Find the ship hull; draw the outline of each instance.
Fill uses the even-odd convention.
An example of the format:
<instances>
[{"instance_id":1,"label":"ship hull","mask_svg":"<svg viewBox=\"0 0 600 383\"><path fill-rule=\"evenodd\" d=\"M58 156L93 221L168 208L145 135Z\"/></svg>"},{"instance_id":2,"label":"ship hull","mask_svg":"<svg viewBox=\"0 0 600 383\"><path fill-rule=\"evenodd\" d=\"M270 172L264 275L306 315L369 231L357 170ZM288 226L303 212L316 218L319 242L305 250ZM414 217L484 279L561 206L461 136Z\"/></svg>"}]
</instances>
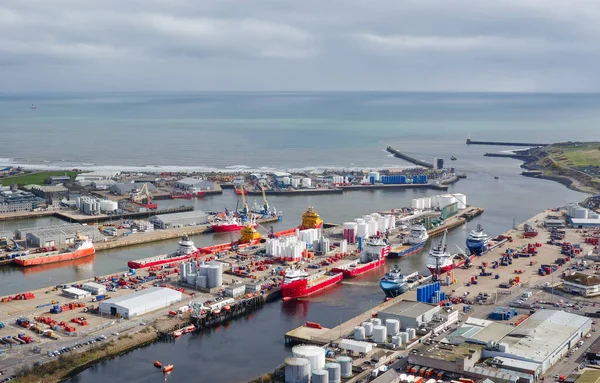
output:
<instances>
[{"instance_id":1,"label":"ship hull","mask_svg":"<svg viewBox=\"0 0 600 383\"><path fill-rule=\"evenodd\" d=\"M348 268L335 268L331 271L336 272L340 272L343 274L343 278L350 278L358 276L364 273L379 267L385 264L386 259L384 258L378 260L369 262L365 264L357 264L356 267Z\"/></svg>"},{"instance_id":2,"label":"ship hull","mask_svg":"<svg viewBox=\"0 0 600 383\"><path fill-rule=\"evenodd\" d=\"M299 281L293 282L287 285L282 285L281 288L283 300L288 300L308 296L314 294L332 286L338 283L343 279L343 273L338 273L314 284L310 285L305 282L307 281Z\"/></svg>"},{"instance_id":3,"label":"ship hull","mask_svg":"<svg viewBox=\"0 0 600 383\"><path fill-rule=\"evenodd\" d=\"M415 253L419 252L424 248L425 242L426 241L413 245L409 245L392 248L389 255L390 258L399 258L411 255Z\"/></svg>"},{"instance_id":4,"label":"ship hull","mask_svg":"<svg viewBox=\"0 0 600 383\"><path fill-rule=\"evenodd\" d=\"M218 233L223 232L230 232L239 231L244 227L243 225L233 224L226 224L222 225L213 225L212 227L214 231L214 232Z\"/></svg>"},{"instance_id":5,"label":"ship hull","mask_svg":"<svg viewBox=\"0 0 600 383\"><path fill-rule=\"evenodd\" d=\"M453 269L462 267L465 263L467 259L461 259L460 261L451 263L451 264L443 266L440 267L440 274L446 273L447 272ZM427 267L433 275L436 273L436 267L428 264ZM472 257L468 257L469 261L473 260L474 256L470 256Z\"/></svg>"},{"instance_id":6,"label":"ship hull","mask_svg":"<svg viewBox=\"0 0 600 383\"><path fill-rule=\"evenodd\" d=\"M91 248L77 250L72 252L61 253L40 257L33 258L29 259L25 257L21 258L16 258L15 263L21 266L25 267L42 265L66 261L70 261L93 255L95 254L95 248L91 247Z\"/></svg>"},{"instance_id":7,"label":"ship hull","mask_svg":"<svg viewBox=\"0 0 600 383\"><path fill-rule=\"evenodd\" d=\"M395 282L384 281L380 281L380 287L384 292L386 296L386 297L390 297L393 298L398 296L406 292L406 285L401 285Z\"/></svg>"},{"instance_id":8,"label":"ship hull","mask_svg":"<svg viewBox=\"0 0 600 383\"><path fill-rule=\"evenodd\" d=\"M487 242L483 241L474 241L467 239L466 244L466 245L468 249L472 254L481 255L487 248Z\"/></svg>"},{"instance_id":9,"label":"ship hull","mask_svg":"<svg viewBox=\"0 0 600 383\"><path fill-rule=\"evenodd\" d=\"M148 261L146 262L142 260L132 261L128 261L127 265L129 268L136 269L145 268L181 261L191 258L193 256L190 254L183 256L170 257L166 256L167 257L159 259L152 261Z\"/></svg>"}]
</instances>

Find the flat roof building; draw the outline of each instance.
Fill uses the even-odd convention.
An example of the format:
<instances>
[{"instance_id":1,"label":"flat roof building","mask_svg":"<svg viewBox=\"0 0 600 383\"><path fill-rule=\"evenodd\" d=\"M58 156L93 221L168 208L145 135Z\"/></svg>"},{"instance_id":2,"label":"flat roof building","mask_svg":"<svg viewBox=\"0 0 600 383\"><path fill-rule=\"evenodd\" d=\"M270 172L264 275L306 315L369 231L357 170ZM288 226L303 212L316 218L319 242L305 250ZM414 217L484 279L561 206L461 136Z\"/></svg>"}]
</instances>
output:
<instances>
[{"instance_id":1,"label":"flat roof building","mask_svg":"<svg viewBox=\"0 0 600 383\"><path fill-rule=\"evenodd\" d=\"M586 297L591 297L595 296L600 295L600 280L599 276L576 272L574 274L563 277L563 284L564 290L571 292L569 293L580 295Z\"/></svg>"},{"instance_id":2,"label":"flat roof building","mask_svg":"<svg viewBox=\"0 0 600 383\"><path fill-rule=\"evenodd\" d=\"M62 294L63 295L69 298L74 299L81 299L91 296L90 292L80 289L74 287L71 287L63 289Z\"/></svg>"},{"instance_id":3,"label":"flat roof building","mask_svg":"<svg viewBox=\"0 0 600 383\"><path fill-rule=\"evenodd\" d=\"M21 240L26 240L29 245L35 247L47 247L56 246L64 244L72 244L79 233L84 236L88 237L93 241L104 239L104 237L96 227L78 224L66 224L64 225L36 228L32 228L21 230L16 230Z\"/></svg>"},{"instance_id":4,"label":"flat roof building","mask_svg":"<svg viewBox=\"0 0 600 383\"><path fill-rule=\"evenodd\" d=\"M164 229L187 226L205 224L208 220L208 216L205 212L198 210L193 210L195 211L169 214L164 214L151 217L149 220L157 228Z\"/></svg>"},{"instance_id":5,"label":"flat roof building","mask_svg":"<svg viewBox=\"0 0 600 383\"><path fill-rule=\"evenodd\" d=\"M199 190L206 190L212 188L212 182L206 180L189 177L177 181L174 186L177 188L185 190L190 190L194 189Z\"/></svg>"},{"instance_id":6,"label":"flat roof building","mask_svg":"<svg viewBox=\"0 0 600 383\"><path fill-rule=\"evenodd\" d=\"M424 324L429 323L433 318L435 314L441 311L441 307L420 302L404 300L386 309L379 312L378 316L384 323L386 319L395 319L400 321L400 326L402 330L409 328L417 328Z\"/></svg>"},{"instance_id":7,"label":"flat roof building","mask_svg":"<svg viewBox=\"0 0 600 383\"><path fill-rule=\"evenodd\" d=\"M170 306L172 304L182 300L182 293L174 289L166 288L153 287L147 289L141 290L134 293L100 302L99 309L102 314L122 317L128 319Z\"/></svg>"},{"instance_id":8,"label":"flat roof building","mask_svg":"<svg viewBox=\"0 0 600 383\"><path fill-rule=\"evenodd\" d=\"M577 228L583 228L600 227L600 219L596 218L592 219L588 218L569 218L569 222L572 227Z\"/></svg>"},{"instance_id":9,"label":"flat roof building","mask_svg":"<svg viewBox=\"0 0 600 383\"><path fill-rule=\"evenodd\" d=\"M106 294L107 291L106 286L93 282L87 282L89 283L84 283L81 287L82 291L83 290L89 291L92 295L99 295Z\"/></svg>"},{"instance_id":10,"label":"flat roof building","mask_svg":"<svg viewBox=\"0 0 600 383\"><path fill-rule=\"evenodd\" d=\"M151 183L115 183L117 184L110 185L109 189L111 193L118 195L127 195L134 190L141 190L144 184L146 185L149 192L154 192L157 188Z\"/></svg>"}]
</instances>

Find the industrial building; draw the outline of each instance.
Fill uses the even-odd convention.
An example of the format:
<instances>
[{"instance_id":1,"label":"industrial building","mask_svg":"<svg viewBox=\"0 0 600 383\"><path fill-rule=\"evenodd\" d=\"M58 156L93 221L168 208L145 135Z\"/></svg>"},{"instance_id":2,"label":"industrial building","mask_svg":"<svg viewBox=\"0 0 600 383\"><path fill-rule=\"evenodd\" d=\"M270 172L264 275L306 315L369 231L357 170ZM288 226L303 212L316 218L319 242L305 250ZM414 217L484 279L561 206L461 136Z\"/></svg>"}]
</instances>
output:
<instances>
[{"instance_id":1,"label":"industrial building","mask_svg":"<svg viewBox=\"0 0 600 383\"><path fill-rule=\"evenodd\" d=\"M151 287L147 289L141 290L131 294L103 301L99 303L99 309L101 314L123 317L128 319L167 307L182 300L182 293L176 290L168 288Z\"/></svg>"},{"instance_id":2,"label":"industrial building","mask_svg":"<svg viewBox=\"0 0 600 383\"><path fill-rule=\"evenodd\" d=\"M600 279L598 276L577 272L563 277L563 288L570 293L580 295L586 297L591 297L595 296L600 295Z\"/></svg>"},{"instance_id":3,"label":"industrial building","mask_svg":"<svg viewBox=\"0 0 600 383\"><path fill-rule=\"evenodd\" d=\"M0 230L0 240L4 238L6 238L6 240L12 240L14 237L14 232L9 230ZM1 246L3 244L1 243L0 243Z\"/></svg>"},{"instance_id":4,"label":"industrial building","mask_svg":"<svg viewBox=\"0 0 600 383\"><path fill-rule=\"evenodd\" d=\"M69 195L69 189L62 185L27 185L23 188L29 191L36 196L42 198L46 200L53 199L60 199Z\"/></svg>"},{"instance_id":5,"label":"industrial building","mask_svg":"<svg viewBox=\"0 0 600 383\"><path fill-rule=\"evenodd\" d=\"M90 296L90 292L78 288L72 287L67 288L63 289L62 294L63 295L71 299L82 299Z\"/></svg>"},{"instance_id":6,"label":"industrial building","mask_svg":"<svg viewBox=\"0 0 600 383\"><path fill-rule=\"evenodd\" d=\"M106 181L116 177L120 174L120 172L104 171L97 171L93 172L80 174L76 176L75 181L84 186L91 184L93 182L102 181Z\"/></svg>"},{"instance_id":7,"label":"industrial building","mask_svg":"<svg viewBox=\"0 0 600 383\"><path fill-rule=\"evenodd\" d=\"M107 293L107 291L106 286L93 282L87 282L89 283L84 283L81 287L81 289L89 292L93 295L102 295Z\"/></svg>"},{"instance_id":8,"label":"industrial building","mask_svg":"<svg viewBox=\"0 0 600 383\"><path fill-rule=\"evenodd\" d=\"M96 198L88 196L83 196L76 199L75 207L82 213L88 215L94 215L102 213L110 213L115 212L118 208L118 202L110 200L103 200Z\"/></svg>"},{"instance_id":9,"label":"industrial building","mask_svg":"<svg viewBox=\"0 0 600 383\"><path fill-rule=\"evenodd\" d=\"M188 191L193 190L207 190L212 188L212 182L206 180L188 177L177 181L174 186L179 189Z\"/></svg>"},{"instance_id":10,"label":"industrial building","mask_svg":"<svg viewBox=\"0 0 600 383\"><path fill-rule=\"evenodd\" d=\"M96 227L90 226L86 226L79 224L66 224L52 227L32 228L17 231L20 239L25 239L30 247L45 247L56 246L66 244L72 244L75 240L78 234L89 237L92 241L101 240L105 237L98 231Z\"/></svg>"},{"instance_id":11,"label":"industrial building","mask_svg":"<svg viewBox=\"0 0 600 383\"><path fill-rule=\"evenodd\" d=\"M45 203L45 200L36 196L30 192L18 190L11 191L10 189L6 191L0 191L0 213L7 213L16 212L31 211L38 208L40 205Z\"/></svg>"},{"instance_id":12,"label":"industrial building","mask_svg":"<svg viewBox=\"0 0 600 383\"><path fill-rule=\"evenodd\" d=\"M437 305L432 305L420 302L404 300L378 313L378 317L383 321L390 319L394 319L400 321L400 326L402 330L406 330L408 328L418 328L430 322L436 314L443 309Z\"/></svg>"},{"instance_id":13,"label":"industrial building","mask_svg":"<svg viewBox=\"0 0 600 383\"><path fill-rule=\"evenodd\" d=\"M51 185L57 185L62 184L71 180L70 176L65 176L51 176L47 179L47 183Z\"/></svg>"},{"instance_id":14,"label":"industrial building","mask_svg":"<svg viewBox=\"0 0 600 383\"><path fill-rule=\"evenodd\" d=\"M150 222L152 222L156 228L164 229L203 224L208 221L208 216L205 212L198 210L193 210L195 211L178 213L157 215L150 218Z\"/></svg>"},{"instance_id":15,"label":"industrial building","mask_svg":"<svg viewBox=\"0 0 600 383\"><path fill-rule=\"evenodd\" d=\"M571 204L567 206L567 211L568 221L570 225L575 228L579 228L600 227L600 214L597 213L586 208L582 207L577 204Z\"/></svg>"},{"instance_id":16,"label":"industrial building","mask_svg":"<svg viewBox=\"0 0 600 383\"><path fill-rule=\"evenodd\" d=\"M501 323L471 318L459 329L455 331L442 341L443 345L435 345L411 356L413 363L454 372L463 372L477 378L489 378L495 382L502 381L516 381L495 375L499 373L532 381L543 375L560 359L586 334L591 330L592 319L566 312L554 310L539 310L516 327ZM494 358L499 369L487 370L474 365L482 358Z\"/></svg>"},{"instance_id":17,"label":"industrial building","mask_svg":"<svg viewBox=\"0 0 600 383\"><path fill-rule=\"evenodd\" d=\"M110 186L110 192L115 195L129 195L132 191L137 190L141 190L143 187L145 184L149 192L153 193L157 188L151 183L142 183L144 184L136 183L117 183Z\"/></svg>"}]
</instances>

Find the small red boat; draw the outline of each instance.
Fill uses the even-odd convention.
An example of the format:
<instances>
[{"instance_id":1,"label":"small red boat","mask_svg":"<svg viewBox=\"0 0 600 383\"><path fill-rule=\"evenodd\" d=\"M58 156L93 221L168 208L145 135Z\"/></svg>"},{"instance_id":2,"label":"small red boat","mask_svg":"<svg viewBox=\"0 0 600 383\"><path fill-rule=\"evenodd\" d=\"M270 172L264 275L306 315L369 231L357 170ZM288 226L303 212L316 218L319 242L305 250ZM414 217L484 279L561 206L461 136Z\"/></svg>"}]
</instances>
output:
<instances>
[{"instance_id":1,"label":"small red boat","mask_svg":"<svg viewBox=\"0 0 600 383\"><path fill-rule=\"evenodd\" d=\"M158 368L162 368L162 364L158 361L155 361L154 364L154 366Z\"/></svg>"},{"instance_id":2,"label":"small red boat","mask_svg":"<svg viewBox=\"0 0 600 383\"><path fill-rule=\"evenodd\" d=\"M163 368L163 372L166 373L172 371L174 367L173 365L168 365Z\"/></svg>"},{"instance_id":3,"label":"small red boat","mask_svg":"<svg viewBox=\"0 0 600 383\"><path fill-rule=\"evenodd\" d=\"M199 191L196 193L196 197L199 198L203 198L205 196L206 192L204 191Z\"/></svg>"},{"instance_id":4,"label":"small red boat","mask_svg":"<svg viewBox=\"0 0 600 383\"><path fill-rule=\"evenodd\" d=\"M180 192L174 192L170 194L170 198L173 199L191 199L192 197L192 193Z\"/></svg>"},{"instance_id":5,"label":"small red boat","mask_svg":"<svg viewBox=\"0 0 600 383\"><path fill-rule=\"evenodd\" d=\"M238 195L247 195L248 193L248 191L242 188L234 188L235 194Z\"/></svg>"}]
</instances>

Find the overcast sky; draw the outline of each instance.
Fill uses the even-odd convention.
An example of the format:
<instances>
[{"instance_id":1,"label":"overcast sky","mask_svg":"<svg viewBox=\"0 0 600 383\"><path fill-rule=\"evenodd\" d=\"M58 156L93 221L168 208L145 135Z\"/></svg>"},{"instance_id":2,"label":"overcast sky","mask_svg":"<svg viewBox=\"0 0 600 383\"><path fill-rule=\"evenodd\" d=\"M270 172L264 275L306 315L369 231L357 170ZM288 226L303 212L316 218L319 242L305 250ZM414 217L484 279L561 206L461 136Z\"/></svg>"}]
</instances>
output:
<instances>
[{"instance_id":1,"label":"overcast sky","mask_svg":"<svg viewBox=\"0 0 600 383\"><path fill-rule=\"evenodd\" d=\"M0 5L0 92L40 91L245 90L367 90L565 92L600 91L600 0L259 0L1 0Z\"/></svg>"}]
</instances>

